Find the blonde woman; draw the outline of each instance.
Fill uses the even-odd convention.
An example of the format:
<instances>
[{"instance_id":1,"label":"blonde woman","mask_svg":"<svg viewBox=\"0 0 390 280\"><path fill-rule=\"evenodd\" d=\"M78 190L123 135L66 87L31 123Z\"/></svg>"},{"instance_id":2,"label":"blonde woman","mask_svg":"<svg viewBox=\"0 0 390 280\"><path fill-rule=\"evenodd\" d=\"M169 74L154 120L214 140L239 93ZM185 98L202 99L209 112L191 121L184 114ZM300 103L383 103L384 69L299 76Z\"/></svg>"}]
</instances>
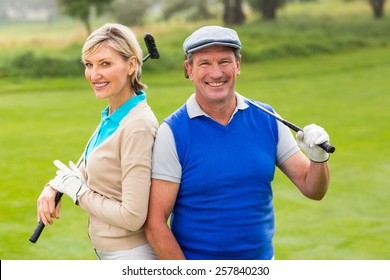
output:
<instances>
[{"instance_id":1,"label":"blonde woman","mask_svg":"<svg viewBox=\"0 0 390 280\"><path fill-rule=\"evenodd\" d=\"M99 259L156 259L156 256L147 242L143 228L147 214L151 177L151 164L152 150L158 124L156 117L147 103L145 91L146 87L141 81L142 63L142 51L132 30L122 25L109 23L94 31L87 39L82 49L82 60L85 66L85 76L98 99L108 100L108 106L103 110L101 122L87 144L81 160L77 167L71 161L68 166L57 160L53 163L58 167L57 176L46 185L37 201L38 221L42 221L45 225L53 223L53 218L59 218L60 203L56 208L53 200L58 191L70 196L76 205L88 212L89 219L88 234L94 249Z\"/></svg>"}]
</instances>

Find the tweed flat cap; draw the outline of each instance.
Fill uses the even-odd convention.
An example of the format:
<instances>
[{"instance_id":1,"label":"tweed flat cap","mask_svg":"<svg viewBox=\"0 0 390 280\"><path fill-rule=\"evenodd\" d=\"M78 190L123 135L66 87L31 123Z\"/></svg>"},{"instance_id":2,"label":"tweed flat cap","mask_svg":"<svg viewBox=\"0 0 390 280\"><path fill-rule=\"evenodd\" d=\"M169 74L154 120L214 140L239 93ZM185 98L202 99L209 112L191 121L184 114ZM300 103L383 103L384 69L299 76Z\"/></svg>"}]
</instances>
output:
<instances>
[{"instance_id":1,"label":"tweed flat cap","mask_svg":"<svg viewBox=\"0 0 390 280\"><path fill-rule=\"evenodd\" d=\"M239 39L238 35L236 31L231 29L219 26L206 26L199 29L194 32L184 41L183 45L183 49L185 54L191 53L206 47L217 45L231 47L237 49L241 49L241 43Z\"/></svg>"}]
</instances>

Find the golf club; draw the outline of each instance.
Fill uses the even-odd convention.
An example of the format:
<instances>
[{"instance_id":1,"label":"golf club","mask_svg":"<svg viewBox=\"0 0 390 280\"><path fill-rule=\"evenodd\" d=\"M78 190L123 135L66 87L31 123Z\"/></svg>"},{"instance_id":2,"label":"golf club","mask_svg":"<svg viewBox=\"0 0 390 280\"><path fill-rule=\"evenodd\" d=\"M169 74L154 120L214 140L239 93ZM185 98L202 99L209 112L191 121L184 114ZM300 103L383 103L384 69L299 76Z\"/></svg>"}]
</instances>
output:
<instances>
[{"instance_id":1,"label":"golf club","mask_svg":"<svg viewBox=\"0 0 390 280\"><path fill-rule=\"evenodd\" d=\"M158 59L159 57L159 53L155 43L154 37L150 34L149 35L148 33L144 35L144 41L146 45L148 50L148 54L143 58L143 62L144 62L149 58L154 59ZM32 234L29 239L30 242L35 243L36 243L40 236L45 226L43 222L41 221L40 221ZM58 206L57 205L61 199L63 193L59 192L57 192L55 199L55 206ZM83 155L79 160L76 165L76 167L79 167L81 163L82 163L84 158L83 159Z\"/></svg>"},{"instance_id":2,"label":"golf club","mask_svg":"<svg viewBox=\"0 0 390 280\"><path fill-rule=\"evenodd\" d=\"M148 50L148 54L143 58L143 62L144 62L149 58L153 59L157 59L160 57L159 54L158 50L155 43L154 37L150 34L146 33L144 36L144 41L146 45Z\"/></svg>"},{"instance_id":3,"label":"golf club","mask_svg":"<svg viewBox=\"0 0 390 280\"><path fill-rule=\"evenodd\" d=\"M277 115L263 107L253 101L249 99L245 98L246 102L247 101L264 112L278 120L291 129L296 132L301 131L303 131L303 129L292 123L283 119ZM335 147L327 141L318 145L320 147L324 150L329 153L331 153L335 152Z\"/></svg>"},{"instance_id":4,"label":"golf club","mask_svg":"<svg viewBox=\"0 0 390 280\"><path fill-rule=\"evenodd\" d=\"M29 239L30 242L35 243L39 238L45 226L45 224L41 221L40 221L35 229L33 233ZM57 206L62 197L63 193L59 192L58 191L55 197L55 206ZM77 169L80 166L84 159L83 155L78 161L76 165Z\"/></svg>"}]
</instances>

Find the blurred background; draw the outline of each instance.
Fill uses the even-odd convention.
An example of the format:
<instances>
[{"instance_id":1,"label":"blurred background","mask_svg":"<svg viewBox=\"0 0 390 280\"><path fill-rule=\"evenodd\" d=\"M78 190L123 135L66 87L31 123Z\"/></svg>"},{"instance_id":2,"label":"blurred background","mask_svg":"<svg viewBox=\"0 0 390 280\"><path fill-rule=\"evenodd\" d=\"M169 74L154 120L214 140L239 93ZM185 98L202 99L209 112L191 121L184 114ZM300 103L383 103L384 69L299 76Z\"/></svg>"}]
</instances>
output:
<instances>
[{"instance_id":1,"label":"blurred background","mask_svg":"<svg viewBox=\"0 0 390 280\"><path fill-rule=\"evenodd\" d=\"M273 184L276 219L275 259L369 259L390 259L389 196L390 152L387 144L390 140L389 124L390 86L390 8L386 0L103 0L0 0L0 199L0 259L96 259L88 239L86 214L64 196L60 219L52 226L46 228L35 245L28 240L36 225L36 201L43 187L55 174L54 159L77 161L100 119L100 113L107 105L106 101L97 100L84 77L84 67L80 60L82 45L89 34L106 22L117 22L131 27L137 35L145 56L147 52L143 39L145 33L153 34L161 57L157 60L148 60L144 66L142 79L149 87L147 91L148 101L160 122L182 104L193 91L192 84L184 78L182 44L185 38L196 29L204 25L223 25L236 29L242 42L242 67L236 90L243 95L272 105L282 117L301 126L316 122L327 130L336 149L329 162L331 170L331 183L329 192L323 201L316 202L306 199L278 170Z\"/></svg>"}]
</instances>

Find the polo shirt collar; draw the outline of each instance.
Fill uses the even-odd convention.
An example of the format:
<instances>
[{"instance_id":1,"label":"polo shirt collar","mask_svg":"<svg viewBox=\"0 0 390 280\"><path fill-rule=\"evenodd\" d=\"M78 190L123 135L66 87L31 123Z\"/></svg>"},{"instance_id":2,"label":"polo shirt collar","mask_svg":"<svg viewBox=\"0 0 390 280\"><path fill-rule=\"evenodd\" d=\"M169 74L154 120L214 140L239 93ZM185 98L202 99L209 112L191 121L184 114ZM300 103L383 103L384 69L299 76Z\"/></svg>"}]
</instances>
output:
<instances>
[{"instance_id":1,"label":"polo shirt collar","mask_svg":"<svg viewBox=\"0 0 390 280\"><path fill-rule=\"evenodd\" d=\"M201 108L195 98L195 94L192 94L188 100L187 99L186 103L188 114L191 119L196 117L203 116L208 116ZM242 96L236 92L235 94L237 102L237 105L233 115L239 110L243 110L249 107L245 102L243 96Z\"/></svg>"},{"instance_id":2,"label":"polo shirt collar","mask_svg":"<svg viewBox=\"0 0 390 280\"><path fill-rule=\"evenodd\" d=\"M118 108L115 112L110 115L109 114L109 106L108 106L103 110L101 114L102 120L108 119L118 124L120 124L121 120L127 115L130 110L134 108L137 104L146 99L146 95L144 91L140 91L136 93L136 95L128 100Z\"/></svg>"}]
</instances>

